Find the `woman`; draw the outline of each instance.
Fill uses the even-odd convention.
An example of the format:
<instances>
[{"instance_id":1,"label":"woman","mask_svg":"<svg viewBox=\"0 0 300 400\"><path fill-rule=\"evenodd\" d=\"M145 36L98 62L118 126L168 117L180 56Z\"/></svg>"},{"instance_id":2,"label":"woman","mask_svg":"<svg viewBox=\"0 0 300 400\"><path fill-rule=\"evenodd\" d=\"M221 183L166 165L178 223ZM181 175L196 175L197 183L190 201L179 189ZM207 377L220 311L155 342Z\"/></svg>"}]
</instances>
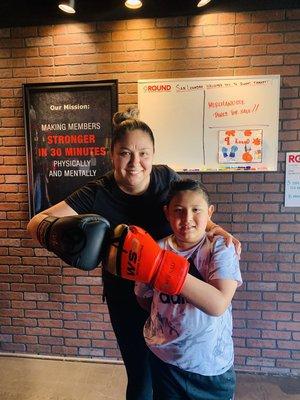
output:
<instances>
[{"instance_id":1,"label":"woman","mask_svg":"<svg viewBox=\"0 0 300 400\"><path fill-rule=\"evenodd\" d=\"M98 179L89 183L72 194L63 201L34 216L28 224L28 230L32 237L36 237L37 228L41 221L49 215L59 217L91 213L99 214L108 220L112 229L121 223L140 226L149 232L155 239L159 239L171 233L169 225L164 215L163 209L170 183L180 179L179 175L166 166L153 166L154 146L154 136L148 125L143 122L132 117L132 109L128 114L117 113L114 117L115 127L111 147L111 158L114 169ZM126 395L127 400L152 400L152 388L150 370L148 360L148 350L143 339L143 326L149 314L138 305L134 292L134 282L121 279L114 276L103 270L103 279L105 294L112 324L120 349L126 369L128 380ZM213 228L214 233L220 234L229 240L232 236L210 221L207 230ZM240 242L236 241L238 247Z\"/></svg>"}]
</instances>

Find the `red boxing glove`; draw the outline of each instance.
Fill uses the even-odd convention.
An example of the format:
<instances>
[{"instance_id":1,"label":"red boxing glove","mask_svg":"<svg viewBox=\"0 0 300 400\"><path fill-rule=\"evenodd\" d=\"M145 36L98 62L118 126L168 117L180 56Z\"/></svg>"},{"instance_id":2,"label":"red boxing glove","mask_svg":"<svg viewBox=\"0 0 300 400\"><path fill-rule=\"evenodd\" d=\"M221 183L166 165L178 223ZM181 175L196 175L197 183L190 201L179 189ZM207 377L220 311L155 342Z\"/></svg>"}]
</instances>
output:
<instances>
[{"instance_id":1,"label":"red boxing glove","mask_svg":"<svg viewBox=\"0 0 300 400\"><path fill-rule=\"evenodd\" d=\"M161 249L151 236L142 228L135 226L120 225L115 228L111 246L109 252L107 262L103 264L109 272L122 278L151 284L157 290L171 295L180 293L190 265L186 259L170 251Z\"/></svg>"}]
</instances>

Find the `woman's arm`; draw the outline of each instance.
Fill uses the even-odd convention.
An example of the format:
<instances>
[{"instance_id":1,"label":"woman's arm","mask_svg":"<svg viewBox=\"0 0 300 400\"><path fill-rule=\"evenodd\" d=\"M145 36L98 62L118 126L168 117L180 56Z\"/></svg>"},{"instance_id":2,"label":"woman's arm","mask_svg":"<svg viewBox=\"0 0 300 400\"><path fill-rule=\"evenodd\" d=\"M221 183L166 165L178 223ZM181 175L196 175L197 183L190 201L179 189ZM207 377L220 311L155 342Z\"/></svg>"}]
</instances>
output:
<instances>
[{"instance_id":1,"label":"woman's arm","mask_svg":"<svg viewBox=\"0 0 300 400\"><path fill-rule=\"evenodd\" d=\"M37 229L41 221L47 217L51 215L51 216L60 217L76 215L78 214L64 201L61 201L55 205L41 212L33 217L29 222L27 226L27 230L29 234L30 234L32 238L37 240Z\"/></svg>"},{"instance_id":2,"label":"woman's arm","mask_svg":"<svg viewBox=\"0 0 300 400\"><path fill-rule=\"evenodd\" d=\"M214 223L213 221L209 220L207 224L206 230L207 236L210 240L213 240L214 236L220 236L224 237L226 245L227 246L229 246L232 242L234 246L236 254L240 257L241 253L241 245L240 241L225 230L220 226Z\"/></svg>"},{"instance_id":3,"label":"woman's arm","mask_svg":"<svg viewBox=\"0 0 300 400\"><path fill-rule=\"evenodd\" d=\"M189 302L207 314L214 316L219 316L223 314L230 304L236 290L238 284L237 281L229 279L215 279L207 283L189 274L188 274L180 294L186 298Z\"/></svg>"}]
</instances>

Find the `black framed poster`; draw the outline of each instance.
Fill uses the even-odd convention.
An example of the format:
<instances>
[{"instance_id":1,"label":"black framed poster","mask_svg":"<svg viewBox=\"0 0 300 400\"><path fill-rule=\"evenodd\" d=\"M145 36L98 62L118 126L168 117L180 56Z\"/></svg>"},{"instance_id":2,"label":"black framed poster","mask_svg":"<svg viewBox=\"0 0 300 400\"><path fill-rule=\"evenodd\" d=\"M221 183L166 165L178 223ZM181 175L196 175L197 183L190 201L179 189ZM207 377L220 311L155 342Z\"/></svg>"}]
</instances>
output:
<instances>
[{"instance_id":1,"label":"black framed poster","mask_svg":"<svg viewBox=\"0 0 300 400\"><path fill-rule=\"evenodd\" d=\"M111 169L109 153L112 131L112 118L117 109L118 96L117 87L117 80L104 81L36 84L23 84L24 113L28 179L30 217L66 198L69 194L87 182L96 178Z\"/></svg>"}]
</instances>

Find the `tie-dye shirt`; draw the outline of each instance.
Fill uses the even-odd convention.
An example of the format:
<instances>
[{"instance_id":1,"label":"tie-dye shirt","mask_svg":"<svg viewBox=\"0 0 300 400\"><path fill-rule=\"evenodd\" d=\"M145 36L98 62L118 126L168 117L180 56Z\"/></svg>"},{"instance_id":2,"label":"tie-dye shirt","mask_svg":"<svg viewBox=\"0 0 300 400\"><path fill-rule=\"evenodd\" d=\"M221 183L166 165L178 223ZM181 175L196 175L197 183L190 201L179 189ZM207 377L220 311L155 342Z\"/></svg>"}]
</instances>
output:
<instances>
[{"instance_id":1,"label":"tie-dye shirt","mask_svg":"<svg viewBox=\"0 0 300 400\"><path fill-rule=\"evenodd\" d=\"M231 304L221 316L210 316L189 303L182 295L170 295L159 292L148 285L141 283L137 283L135 289L136 296L143 298L152 298L151 314L144 327L144 334L147 345L154 354L165 362L176 366L184 370L203 375L210 376L223 374L233 365L234 357L232 334L232 309ZM214 279L225 279L236 280L240 286L242 282L238 259L233 245L226 247L223 237L217 237L211 243L206 236L193 248L183 251L174 248L171 235L158 242L161 247L181 255L187 259L191 258L195 266L200 273L198 278L207 281Z\"/></svg>"}]
</instances>

